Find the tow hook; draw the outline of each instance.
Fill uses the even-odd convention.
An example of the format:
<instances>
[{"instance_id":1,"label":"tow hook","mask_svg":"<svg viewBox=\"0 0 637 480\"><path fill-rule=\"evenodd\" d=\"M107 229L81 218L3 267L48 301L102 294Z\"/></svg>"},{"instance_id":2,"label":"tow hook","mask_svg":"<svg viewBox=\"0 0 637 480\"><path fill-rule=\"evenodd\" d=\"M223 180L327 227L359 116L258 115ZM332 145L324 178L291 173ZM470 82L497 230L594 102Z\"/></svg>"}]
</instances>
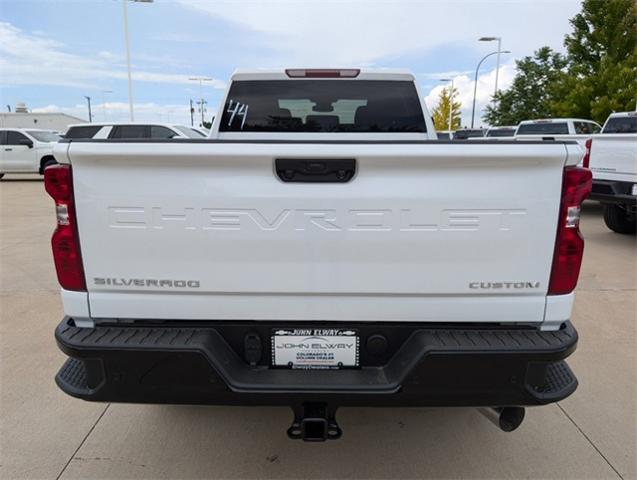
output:
<instances>
[{"instance_id":1,"label":"tow hook","mask_svg":"<svg viewBox=\"0 0 637 480\"><path fill-rule=\"evenodd\" d=\"M294 421L287 431L289 438L312 442L324 441L330 439L337 439L341 437L342 431L338 425L335 418L336 408L329 408L326 403L305 403L297 407L292 407L294 412Z\"/></svg>"},{"instance_id":2,"label":"tow hook","mask_svg":"<svg viewBox=\"0 0 637 480\"><path fill-rule=\"evenodd\" d=\"M494 407L490 408L479 408L479 411L488 419L504 432L512 432L520 426L525 416L525 409L522 407Z\"/></svg>"}]
</instances>

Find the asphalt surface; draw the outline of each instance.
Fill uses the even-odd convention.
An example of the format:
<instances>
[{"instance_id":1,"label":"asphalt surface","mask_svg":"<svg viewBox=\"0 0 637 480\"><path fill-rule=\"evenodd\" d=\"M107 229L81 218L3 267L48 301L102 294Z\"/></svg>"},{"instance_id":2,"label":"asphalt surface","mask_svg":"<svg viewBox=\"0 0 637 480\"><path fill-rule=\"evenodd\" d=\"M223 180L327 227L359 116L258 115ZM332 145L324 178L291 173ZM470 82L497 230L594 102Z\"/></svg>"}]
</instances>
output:
<instances>
[{"instance_id":1,"label":"asphalt surface","mask_svg":"<svg viewBox=\"0 0 637 480\"><path fill-rule=\"evenodd\" d=\"M635 237L616 235L605 228L598 204L585 204L582 225L587 244L573 320L580 334L579 347L569 362L581 382L575 394L561 403L527 410L527 419L515 433L502 433L472 408L416 409L339 409L338 419L345 432L341 440L314 445L288 439L284 433L292 418L287 408L166 406L87 403L64 395L52 379L65 358L53 340L53 330L63 315L48 242L54 225L54 208L38 177L6 176L0 186L0 478L427 478L637 478L636 456L637 400L636 322L637 259Z\"/></svg>"}]
</instances>

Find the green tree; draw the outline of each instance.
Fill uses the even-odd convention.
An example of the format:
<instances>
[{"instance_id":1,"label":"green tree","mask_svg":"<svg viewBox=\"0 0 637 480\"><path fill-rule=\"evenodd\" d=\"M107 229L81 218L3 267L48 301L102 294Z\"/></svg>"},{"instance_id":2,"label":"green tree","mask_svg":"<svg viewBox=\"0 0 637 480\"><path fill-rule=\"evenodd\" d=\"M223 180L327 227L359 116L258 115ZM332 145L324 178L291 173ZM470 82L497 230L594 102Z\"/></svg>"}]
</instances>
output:
<instances>
[{"instance_id":1,"label":"green tree","mask_svg":"<svg viewBox=\"0 0 637 480\"><path fill-rule=\"evenodd\" d=\"M457 101L454 101L459 92L455 87L450 95L451 87L444 87L439 96L438 103L434 108L432 112L433 119L436 130L449 130L449 121L450 107L452 115L451 129L456 130L460 128L461 118L461 102Z\"/></svg>"},{"instance_id":2,"label":"green tree","mask_svg":"<svg viewBox=\"0 0 637 480\"><path fill-rule=\"evenodd\" d=\"M550 117L553 113L552 105L557 101L555 84L561 76L567 64L566 58L548 47L543 47L532 55L516 61L517 73L510 88L505 91L500 91L495 95L493 104L486 107L486 112L484 119L491 125L515 125L523 120Z\"/></svg>"},{"instance_id":3,"label":"green tree","mask_svg":"<svg viewBox=\"0 0 637 480\"><path fill-rule=\"evenodd\" d=\"M555 87L556 96L552 108L554 115L590 118L602 123L612 111L633 110L637 99L637 3L633 0L584 0L581 12L571 19L572 33L566 37L564 42L568 52L568 69L561 76Z\"/></svg>"}]
</instances>

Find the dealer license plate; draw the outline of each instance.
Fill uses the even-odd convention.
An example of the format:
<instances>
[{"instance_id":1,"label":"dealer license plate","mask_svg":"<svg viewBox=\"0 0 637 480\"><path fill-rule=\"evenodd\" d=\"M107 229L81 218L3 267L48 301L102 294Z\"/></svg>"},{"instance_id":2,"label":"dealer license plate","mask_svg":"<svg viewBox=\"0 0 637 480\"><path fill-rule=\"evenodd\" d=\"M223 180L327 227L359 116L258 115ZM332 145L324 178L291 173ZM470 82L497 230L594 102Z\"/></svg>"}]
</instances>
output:
<instances>
[{"instance_id":1,"label":"dealer license plate","mask_svg":"<svg viewBox=\"0 0 637 480\"><path fill-rule=\"evenodd\" d=\"M306 329L300 328L298 329L274 329L272 333L272 366L302 369L337 369L347 367L359 367L359 337L356 330L349 329L310 328Z\"/></svg>"}]
</instances>

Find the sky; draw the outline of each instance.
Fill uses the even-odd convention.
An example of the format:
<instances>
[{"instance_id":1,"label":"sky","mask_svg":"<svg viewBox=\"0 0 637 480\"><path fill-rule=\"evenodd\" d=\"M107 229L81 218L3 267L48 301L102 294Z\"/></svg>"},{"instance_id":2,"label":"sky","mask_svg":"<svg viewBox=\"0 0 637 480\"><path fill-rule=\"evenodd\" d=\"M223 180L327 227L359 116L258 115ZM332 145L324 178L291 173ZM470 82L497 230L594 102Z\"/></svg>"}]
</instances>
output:
<instances>
[{"instance_id":1,"label":"sky","mask_svg":"<svg viewBox=\"0 0 637 480\"><path fill-rule=\"evenodd\" d=\"M190 124L189 101L200 97L200 86L189 78L201 76L208 78L201 90L207 104L206 118L215 114L231 73L237 68L342 67L405 68L412 71L430 109L434 106L445 83L439 80L452 77L462 103L462 126L470 125L475 69L482 56L497 50L497 42L478 42L482 36L502 37L502 49L512 51L501 56L498 87L505 90L515 77L515 61L545 45L564 52L563 38L570 30L569 20L580 10L580 0L381 0L232 0L154 0L153 4L127 0L135 120ZM128 121L128 97L122 0L0 0L0 105L3 111L21 101L33 112L63 112L88 119L86 96L91 96L94 121ZM484 123L479 119L495 88L496 54L483 61L477 81L476 126Z\"/></svg>"}]
</instances>

